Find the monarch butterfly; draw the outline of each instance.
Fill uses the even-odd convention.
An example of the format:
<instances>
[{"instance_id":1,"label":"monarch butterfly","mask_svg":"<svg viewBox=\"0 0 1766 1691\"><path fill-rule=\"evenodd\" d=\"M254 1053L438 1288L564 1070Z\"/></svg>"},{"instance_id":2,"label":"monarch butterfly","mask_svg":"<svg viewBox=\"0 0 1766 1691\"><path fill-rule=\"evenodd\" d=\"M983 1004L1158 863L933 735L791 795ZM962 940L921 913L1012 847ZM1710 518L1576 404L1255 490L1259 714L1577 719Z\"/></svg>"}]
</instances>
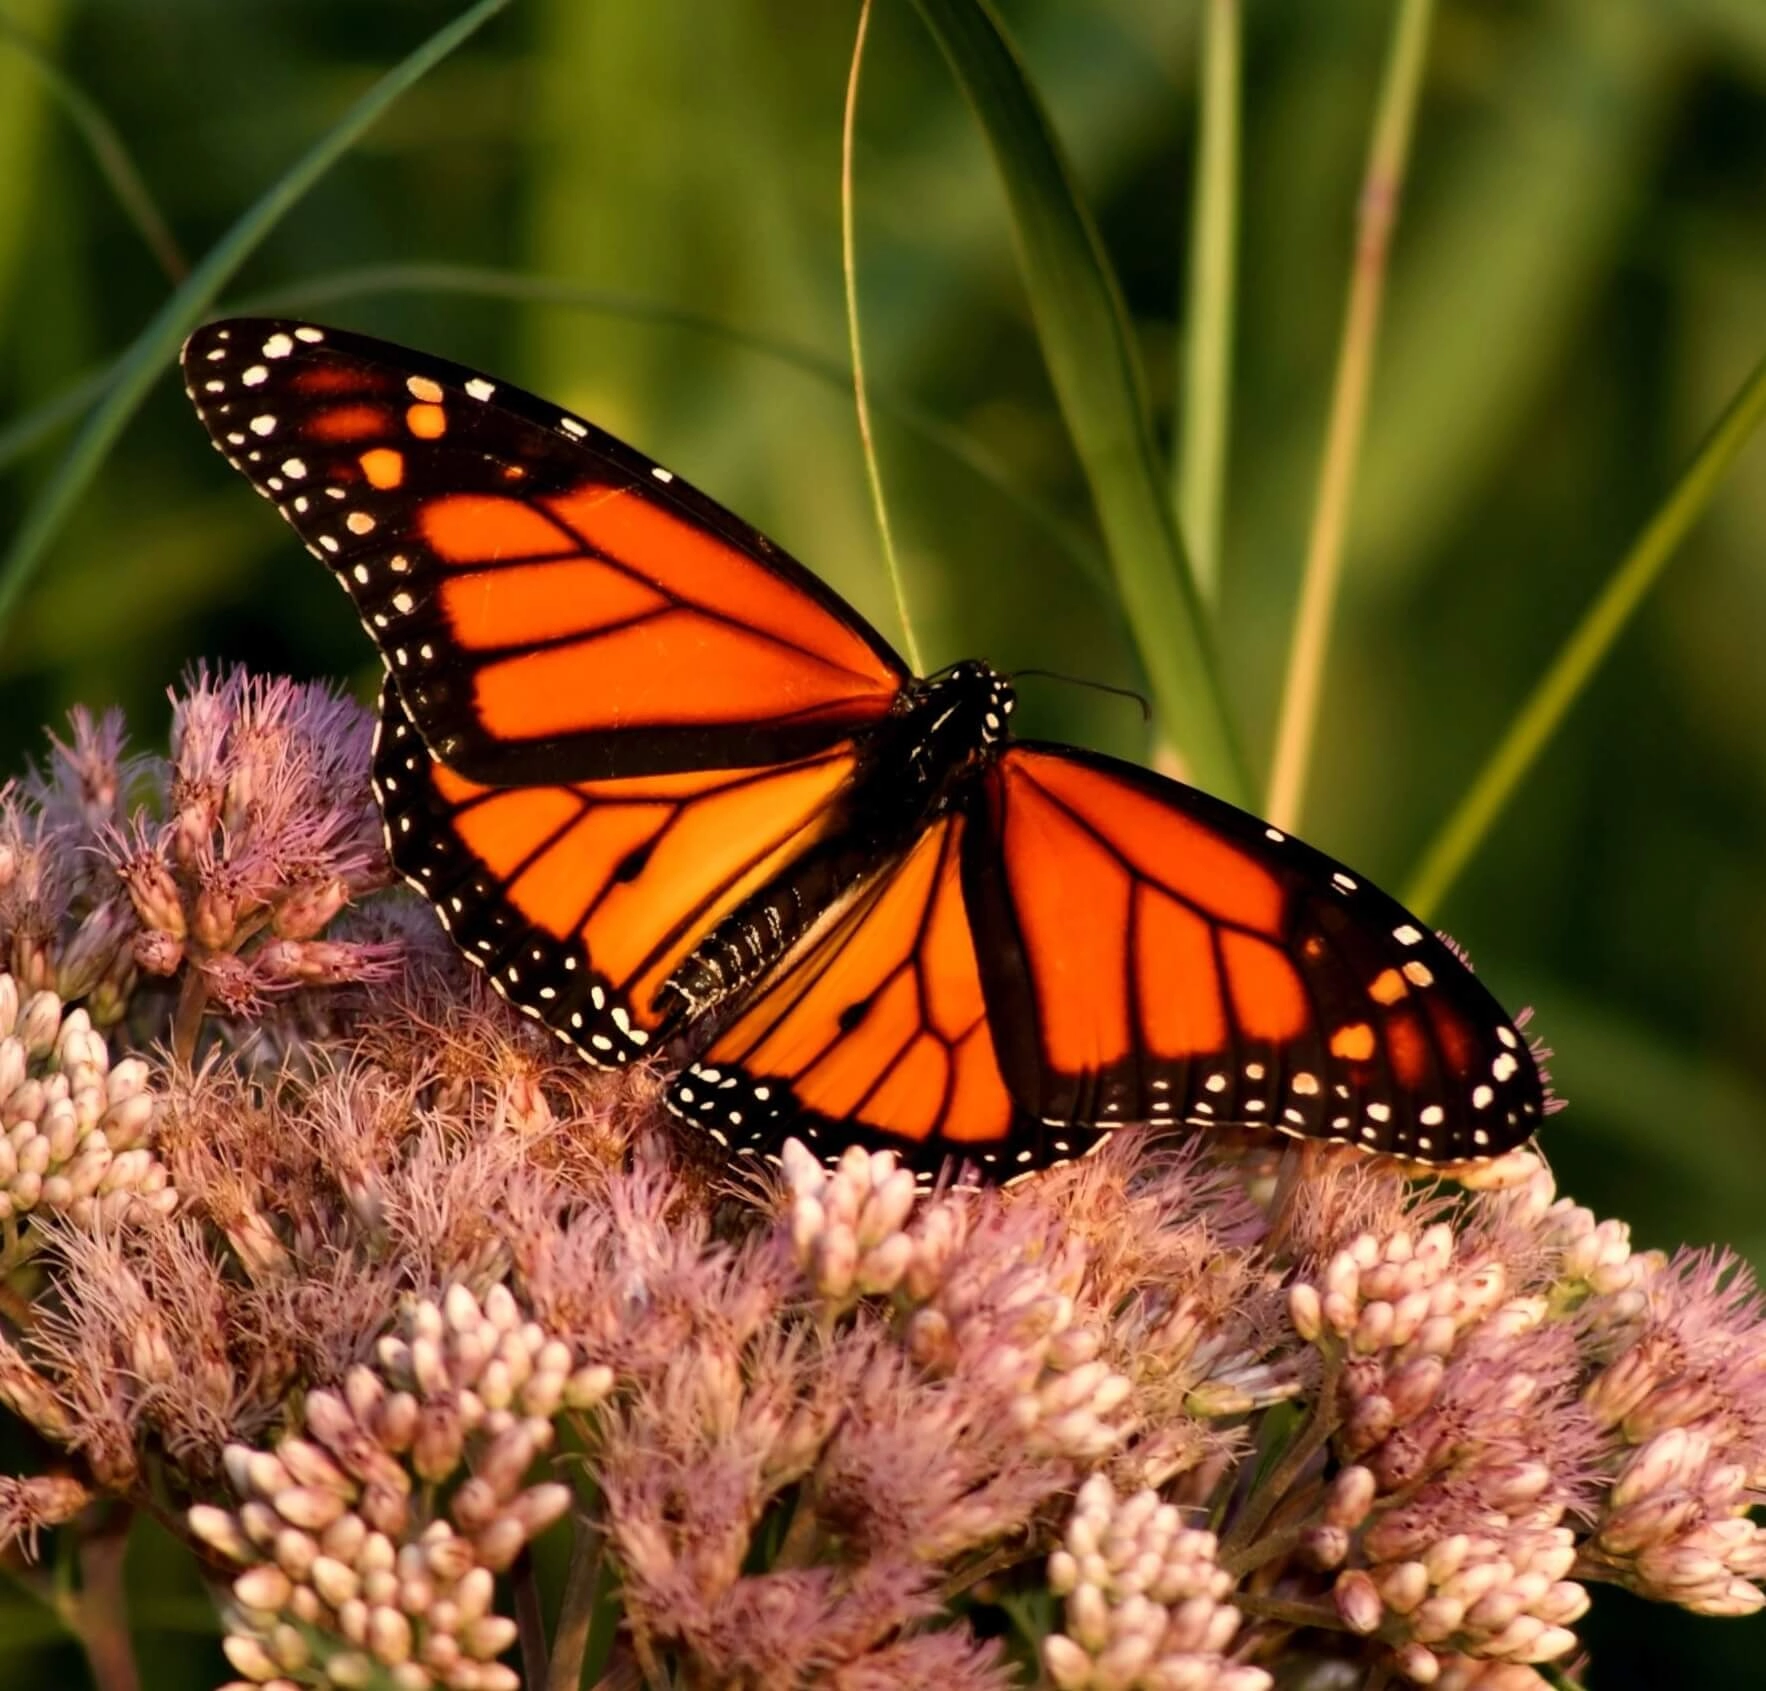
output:
<instances>
[{"instance_id":1,"label":"monarch butterfly","mask_svg":"<svg viewBox=\"0 0 1766 1691\"><path fill-rule=\"evenodd\" d=\"M1526 1039L1452 949L1391 899L1312 848L1206 794L1097 753L1011 738L1012 683L977 660L920 679L855 611L763 536L641 454L550 404L460 366L357 335L293 322L230 320L199 329L183 350L187 388L215 443L346 587L386 663L373 773L392 860L503 994L602 1067L660 1055L675 1067L667 1106L734 1154L766 1154L795 1132L831 1156L849 1142L897 1149L924 1179L953 1157L1003 1179L1081 1154L1124 1123L1249 1124L1435 1162L1496 1155L1528 1138L1545 1110L1545 1086Z\"/></svg>"}]
</instances>

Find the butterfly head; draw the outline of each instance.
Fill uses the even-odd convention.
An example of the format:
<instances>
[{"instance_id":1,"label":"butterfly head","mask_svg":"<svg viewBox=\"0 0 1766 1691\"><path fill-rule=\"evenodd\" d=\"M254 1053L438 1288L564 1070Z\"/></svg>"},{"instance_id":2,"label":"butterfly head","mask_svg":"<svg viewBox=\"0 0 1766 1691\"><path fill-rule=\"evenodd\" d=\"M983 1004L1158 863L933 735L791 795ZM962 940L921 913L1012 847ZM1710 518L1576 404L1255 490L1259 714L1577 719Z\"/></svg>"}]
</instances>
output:
<instances>
[{"instance_id":1,"label":"butterfly head","mask_svg":"<svg viewBox=\"0 0 1766 1691\"><path fill-rule=\"evenodd\" d=\"M914 712L925 725L924 734L957 752L955 761L990 760L1009 736L1011 715L1015 707L1015 692L1009 679L981 660L964 660L919 683Z\"/></svg>"},{"instance_id":2,"label":"butterfly head","mask_svg":"<svg viewBox=\"0 0 1766 1691\"><path fill-rule=\"evenodd\" d=\"M939 813L950 798L977 772L994 762L1006 741L1015 700L1010 681L982 662L969 659L904 687L888 730L875 736L870 755L882 786L892 793L887 809L920 820Z\"/></svg>"}]
</instances>

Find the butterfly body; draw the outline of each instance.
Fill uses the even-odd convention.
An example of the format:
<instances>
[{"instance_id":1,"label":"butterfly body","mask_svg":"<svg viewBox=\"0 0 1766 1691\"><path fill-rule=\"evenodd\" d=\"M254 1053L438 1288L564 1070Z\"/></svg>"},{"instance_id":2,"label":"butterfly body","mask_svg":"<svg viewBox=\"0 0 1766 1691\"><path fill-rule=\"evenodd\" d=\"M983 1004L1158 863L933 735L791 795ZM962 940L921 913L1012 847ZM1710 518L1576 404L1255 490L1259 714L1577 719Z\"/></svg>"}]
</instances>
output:
<instances>
[{"instance_id":1,"label":"butterfly body","mask_svg":"<svg viewBox=\"0 0 1766 1691\"><path fill-rule=\"evenodd\" d=\"M732 998L740 999L844 914L856 898L896 867L926 830L971 795L977 777L994 761L1016 702L1009 681L981 661L967 660L940 676L910 684L871 740L864 759L829 810L835 820L830 830L704 936L662 984L650 1009L684 1050L703 1045L708 1018Z\"/></svg>"},{"instance_id":2,"label":"butterfly body","mask_svg":"<svg viewBox=\"0 0 1766 1691\"><path fill-rule=\"evenodd\" d=\"M793 1132L833 1155L849 1142L891 1147L926 1177L955 1157L999 1179L1082 1154L1119 1125L1256 1125L1436 1161L1494 1155L1528 1137L1545 1111L1544 1081L1517 1027L1449 947L1361 877L1255 817L1143 769L1069 747L1013 740L1010 681L973 659L920 679L854 611L766 538L647 458L544 401L445 361L315 325L240 320L201 329L184 350L187 386L217 446L281 512L351 595L386 664L373 775L393 862L505 996L604 1067L659 1057L673 1071L668 1108L731 1154L771 1154Z\"/></svg>"}]
</instances>

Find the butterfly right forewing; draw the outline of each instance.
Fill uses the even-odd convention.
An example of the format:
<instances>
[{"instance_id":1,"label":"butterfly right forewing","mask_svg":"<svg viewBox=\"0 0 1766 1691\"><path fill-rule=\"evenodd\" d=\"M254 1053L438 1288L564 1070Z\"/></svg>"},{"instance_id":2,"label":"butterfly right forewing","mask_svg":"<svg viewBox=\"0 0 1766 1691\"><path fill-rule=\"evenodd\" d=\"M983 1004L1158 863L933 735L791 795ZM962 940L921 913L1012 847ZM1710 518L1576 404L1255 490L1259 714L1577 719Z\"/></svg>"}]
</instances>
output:
<instances>
[{"instance_id":1,"label":"butterfly right forewing","mask_svg":"<svg viewBox=\"0 0 1766 1691\"><path fill-rule=\"evenodd\" d=\"M634 450L540 399L447 362L337 330L242 318L198 329L183 353L188 390L215 443L283 515L352 596L426 744L456 770L482 782L533 784L789 761L855 736L889 712L907 675L899 659L855 611L753 529Z\"/></svg>"}]
</instances>

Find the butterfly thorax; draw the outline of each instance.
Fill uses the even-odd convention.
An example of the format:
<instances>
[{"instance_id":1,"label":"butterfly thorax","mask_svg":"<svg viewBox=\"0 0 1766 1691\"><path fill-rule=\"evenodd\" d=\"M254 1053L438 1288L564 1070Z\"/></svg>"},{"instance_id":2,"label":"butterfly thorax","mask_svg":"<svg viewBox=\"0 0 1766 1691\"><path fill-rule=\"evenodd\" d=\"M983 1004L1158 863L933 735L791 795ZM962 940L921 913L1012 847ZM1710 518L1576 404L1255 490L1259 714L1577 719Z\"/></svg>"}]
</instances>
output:
<instances>
[{"instance_id":1,"label":"butterfly thorax","mask_svg":"<svg viewBox=\"0 0 1766 1691\"><path fill-rule=\"evenodd\" d=\"M795 859L715 925L673 971L658 991L656 1006L670 1034L701 1029L722 1003L743 996L862 900L938 818L953 807L1004 747L1015 700L1009 681L984 663L971 659L904 688L896 706L874 732L865 754L821 831Z\"/></svg>"},{"instance_id":2,"label":"butterfly thorax","mask_svg":"<svg viewBox=\"0 0 1766 1691\"><path fill-rule=\"evenodd\" d=\"M871 809L884 826L899 810L915 828L946 810L952 799L977 772L993 761L1007 738L1015 697L1009 681L982 661L966 660L931 678L914 682L904 689L889 720L880 728L859 779Z\"/></svg>"}]
</instances>

